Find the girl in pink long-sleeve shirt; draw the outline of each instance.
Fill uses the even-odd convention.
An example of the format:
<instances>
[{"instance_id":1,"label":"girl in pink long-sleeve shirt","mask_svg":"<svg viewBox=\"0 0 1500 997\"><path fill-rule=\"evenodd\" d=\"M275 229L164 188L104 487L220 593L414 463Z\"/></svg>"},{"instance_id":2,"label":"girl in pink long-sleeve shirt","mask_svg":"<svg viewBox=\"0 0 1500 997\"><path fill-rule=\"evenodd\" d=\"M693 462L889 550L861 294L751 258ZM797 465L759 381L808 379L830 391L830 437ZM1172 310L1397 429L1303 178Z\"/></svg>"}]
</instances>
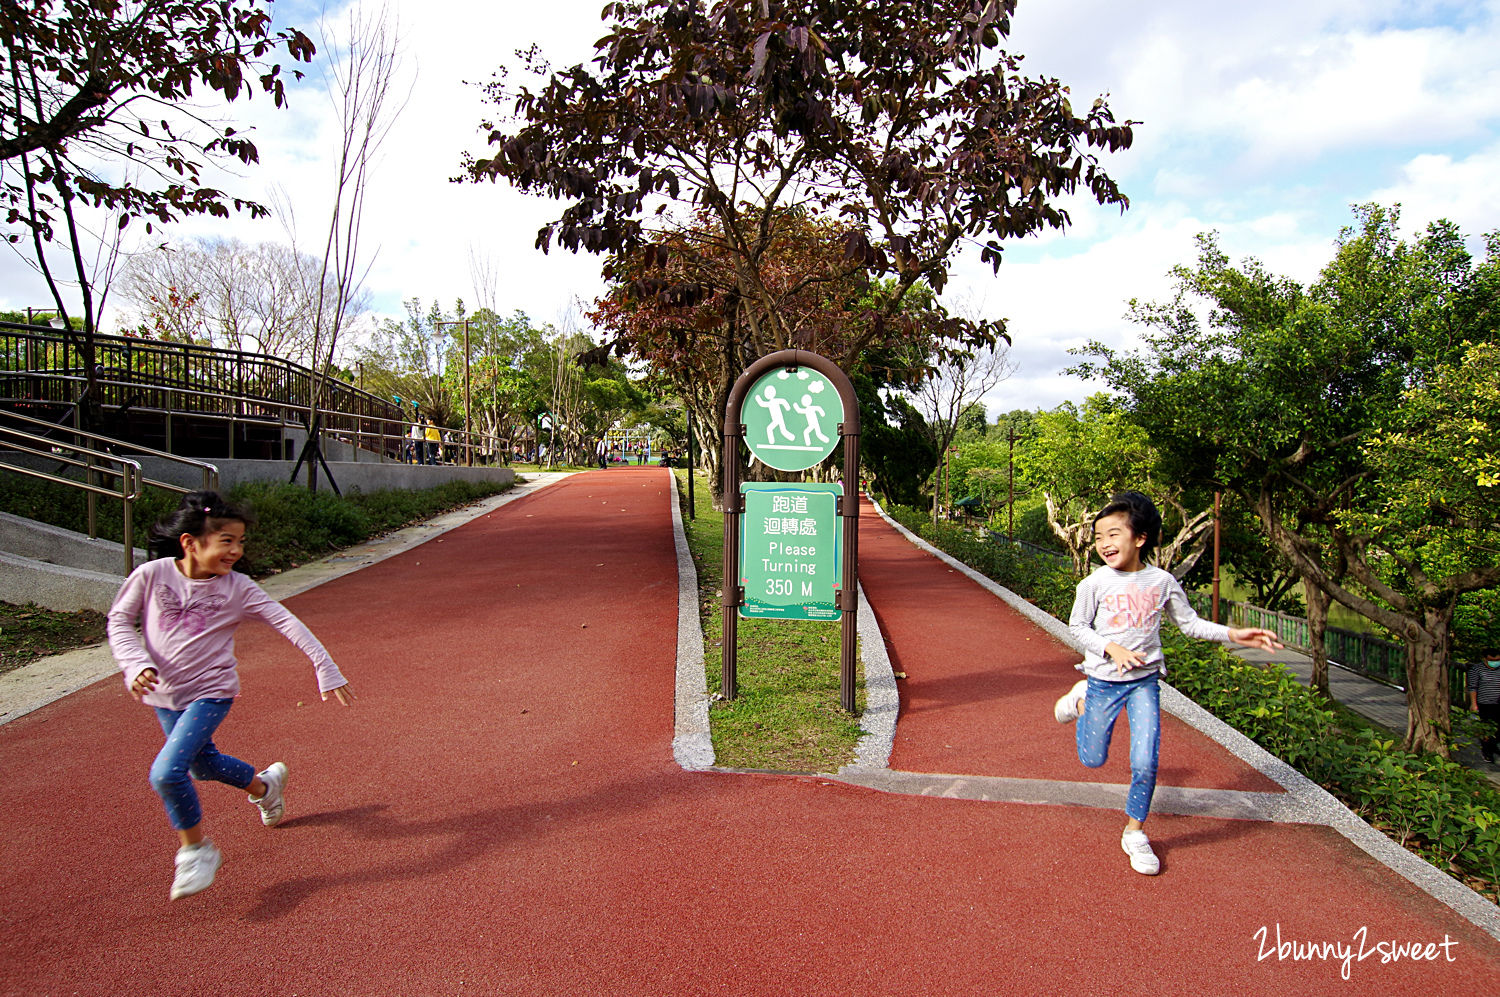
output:
<instances>
[{"instance_id":1,"label":"girl in pink long-sleeve shirt","mask_svg":"<svg viewBox=\"0 0 1500 997\"><path fill-rule=\"evenodd\" d=\"M354 694L323 646L303 624L248 577L233 570L242 555L249 513L224 501L216 492L204 491L186 495L182 507L152 528L150 545L153 558L129 575L107 614L110 646L132 694L155 709L167 741L152 765L150 778L180 839L171 899L199 892L211 885L223 855L203 833L201 808L192 778L218 781L247 790L265 825L274 826L283 818L287 766L279 761L258 773L252 765L219 752L212 739L239 691L233 640L240 621L256 618L270 624L306 653L315 665L320 692L325 700L331 694L344 706L350 705Z\"/></svg>"}]
</instances>

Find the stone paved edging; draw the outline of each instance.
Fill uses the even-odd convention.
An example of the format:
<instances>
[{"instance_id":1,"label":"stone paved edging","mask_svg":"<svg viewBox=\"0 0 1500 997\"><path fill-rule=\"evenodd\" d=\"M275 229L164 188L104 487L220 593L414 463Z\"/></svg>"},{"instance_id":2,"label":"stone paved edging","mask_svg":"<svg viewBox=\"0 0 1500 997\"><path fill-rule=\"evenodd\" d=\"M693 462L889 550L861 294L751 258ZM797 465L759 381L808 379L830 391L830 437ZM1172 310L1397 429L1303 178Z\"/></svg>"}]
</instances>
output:
<instances>
[{"instance_id":1,"label":"stone paved edging","mask_svg":"<svg viewBox=\"0 0 1500 997\"><path fill-rule=\"evenodd\" d=\"M568 476L563 472L544 472L531 476L506 492L424 522L366 541L324 558L264 579L259 584L271 597L279 602L346 574L410 549ZM106 643L40 659L0 676L0 726L21 717L119 671Z\"/></svg>"},{"instance_id":2,"label":"stone paved edging","mask_svg":"<svg viewBox=\"0 0 1500 997\"><path fill-rule=\"evenodd\" d=\"M678 630L673 750L674 758L684 770L697 771L716 769L710 732L703 638L698 607L698 579L686 539L674 474L672 516L679 577ZM882 634L861 585L858 589L857 625L860 657L865 677L866 707L859 720L865 732L856 744L855 760L840 771L853 773L886 769L893 746L899 702L896 681Z\"/></svg>"}]
</instances>

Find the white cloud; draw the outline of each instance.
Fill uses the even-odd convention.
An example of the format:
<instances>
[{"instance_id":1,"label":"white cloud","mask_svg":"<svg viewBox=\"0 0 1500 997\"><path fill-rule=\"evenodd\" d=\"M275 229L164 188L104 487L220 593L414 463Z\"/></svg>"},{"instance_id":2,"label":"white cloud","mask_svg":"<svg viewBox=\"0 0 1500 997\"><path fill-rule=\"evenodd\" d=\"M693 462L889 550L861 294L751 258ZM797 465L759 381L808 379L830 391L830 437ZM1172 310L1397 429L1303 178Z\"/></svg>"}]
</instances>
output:
<instances>
[{"instance_id":1,"label":"white cloud","mask_svg":"<svg viewBox=\"0 0 1500 997\"><path fill-rule=\"evenodd\" d=\"M1453 221L1470 237L1500 229L1500 140L1457 160L1446 152L1418 155L1405 164L1396 183L1372 192L1367 199L1383 204L1401 203L1403 227L1424 227L1428 222L1443 218Z\"/></svg>"}]
</instances>

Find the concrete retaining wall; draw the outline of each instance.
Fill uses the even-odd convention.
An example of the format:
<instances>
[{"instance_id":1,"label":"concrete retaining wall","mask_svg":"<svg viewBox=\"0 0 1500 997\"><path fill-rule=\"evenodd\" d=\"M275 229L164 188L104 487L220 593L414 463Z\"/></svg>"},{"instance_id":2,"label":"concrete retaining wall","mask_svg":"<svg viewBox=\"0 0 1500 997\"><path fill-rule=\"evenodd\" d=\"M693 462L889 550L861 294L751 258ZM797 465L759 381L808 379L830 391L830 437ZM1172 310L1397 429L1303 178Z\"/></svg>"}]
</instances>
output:
<instances>
[{"instance_id":1,"label":"concrete retaining wall","mask_svg":"<svg viewBox=\"0 0 1500 997\"><path fill-rule=\"evenodd\" d=\"M107 612L123 581L120 575L50 564L0 552L0 601L20 605L31 603L54 611L69 612L85 609ZM123 570L123 562L116 572Z\"/></svg>"},{"instance_id":2,"label":"concrete retaining wall","mask_svg":"<svg viewBox=\"0 0 1500 997\"><path fill-rule=\"evenodd\" d=\"M330 461L328 466L341 492L361 491L368 492L386 489L426 489L457 480L512 483L516 474L510 468L412 465L394 463ZM212 462L219 469L221 489L226 489L246 481L288 482L294 463L289 461L239 460L220 459ZM199 487L200 479L194 470L156 458L140 457L140 462L147 477L173 482L190 487ZM319 466L319 487L326 486L326 475ZM306 483L306 466L298 474L298 483Z\"/></svg>"}]
</instances>

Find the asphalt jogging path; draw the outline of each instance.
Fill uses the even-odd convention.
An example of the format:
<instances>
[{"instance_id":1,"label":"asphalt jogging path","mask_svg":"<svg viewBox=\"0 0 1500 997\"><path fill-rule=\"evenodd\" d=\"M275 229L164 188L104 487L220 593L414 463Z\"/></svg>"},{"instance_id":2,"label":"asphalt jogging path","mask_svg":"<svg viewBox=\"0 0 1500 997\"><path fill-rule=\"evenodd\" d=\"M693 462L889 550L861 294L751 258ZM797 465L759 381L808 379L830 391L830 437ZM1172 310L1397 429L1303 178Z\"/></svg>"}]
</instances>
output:
<instances>
[{"instance_id":1,"label":"asphalt jogging path","mask_svg":"<svg viewBox=\"0 0 1500 997\"><path fill-rule=\"evenodd\" d=\"M647 468L577 474L409 550L286 600L327 645L362 697L351 710L319 702L306 659L268 628L245 626L238 639L244 689L217 742L260 767L279 757L291 765L286 821L266 830L240 792L210 784L203 791L207 826L227 859L212 889L196 897L168 902L173 840L144 776L161 738L153 718L112 677L0 726L0 813L6 832L0 879L0 993L261 995L636 994L844 995L1322 993L1485 993L1500 979L1500 943L1325 827L1174 812L1151 817L1165 870L1155 879L1132 874L1118 845L1120 814L1103 806L1002 802L882 791L831 778L684 771L672 758L679 588L669 471ZM894 657L907 672L891 772L1110 786L1120 769L1085 773L1072 757L1071 731L1050 721L1050 703L1068 683L1068 653L1042 631L998 611L993 597L868 517L860 529L863 582ZM1269 799L1280 788L1183 724L1164 729L1163 784ZM1391 941L1439 945L1435 961L1381 961Z\"/></svg>"}]
</instances>

